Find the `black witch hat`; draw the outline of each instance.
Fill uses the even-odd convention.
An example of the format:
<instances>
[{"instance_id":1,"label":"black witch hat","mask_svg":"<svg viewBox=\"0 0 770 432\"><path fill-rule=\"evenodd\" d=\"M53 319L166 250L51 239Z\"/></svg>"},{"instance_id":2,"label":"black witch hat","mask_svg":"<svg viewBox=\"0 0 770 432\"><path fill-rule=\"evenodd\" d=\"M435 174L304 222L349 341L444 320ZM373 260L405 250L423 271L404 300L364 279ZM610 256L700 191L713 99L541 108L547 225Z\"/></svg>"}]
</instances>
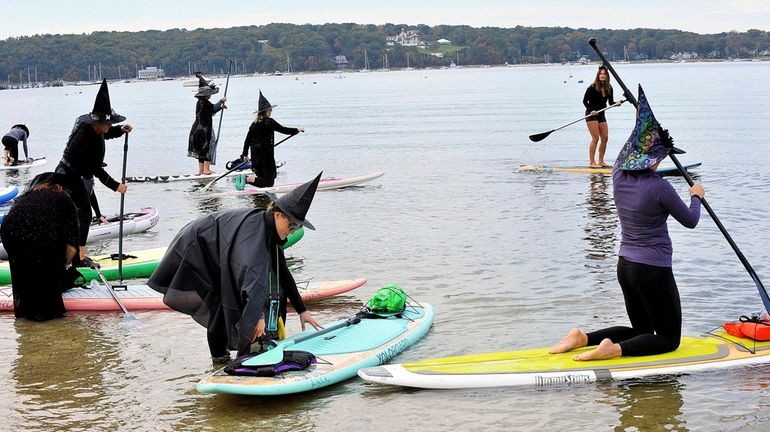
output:
<instances>
[{"instance_id":1,"label":"black witch hat","mask_svg":"<svg viewBox=\"0 0 770 432\"><path fill-rule=\"evenodd\" d=\"M109 93L106 79L103 79L99 90L97 94L92 112L88 115L84 116L83 122L90 124L110 124L110 125L122 122L126 120L126 117L118 114L113 110L111 106Z\"/></svg>"},{"instance_id":2,"label":"black witch hat","mask_svg":"<svg viewBox=\"0 0 770 432\"><path fill-rule=\"evenodd\" d=\"M260 89L258 104L258 110L254 112L256 113L260 113L276 107L278 106L276 105L271 105L269 101L265 98Z\"/></svg>"},{"instance_id":3,"label":"black witch hat","mask_svg":"<svg viewBox=\"0 0 770 432\"><path fill-rule=\"evenodd\" d=\"M53 172L45 172L40 174L39 174L31 180L27 187L27 191L31 191L37 186L48 183L49 184L56 184L66 189L70 197L75 204L84 202L88 203L89 196L81 180L75 179L71 176Z\"/></svg>"},{"instance_id":4,"label":"black witch hat","mask_svg":"<svg viewBox=\"0 0 770 432\"><path fill-rule=\"evenodd\" d=\"M195 95L195 97L200 97L211 96L218 93L219 91L218 87L214 84L213 84L212 80L208 80L199 73L195 74L199 78L198 91Z\"/></svg>"},{"instance_id":5,"label":"black witch hat","mask_svg":"<svg viewBox=\"0 0 770 432\"><path fill-rule=\"evenodd\" d=\"M312 202L322 174L322 171L314 179L295 188L277 199L273 199L275 207L285 214L291 219L311 230L315 230L315 227L305 218Z\"/></svg>"},{"instance_id":6,"label":"black witch hat","mask_svg":"<svg viewBox=\"0 0 770 432\"><path fill-rule=\"evenodd\" d=\"M28 128L25 124L16 124L12 126L11 129L18 128L24 130L28 138L30 134L30 132Z\"/></svg>"}]
</instances>

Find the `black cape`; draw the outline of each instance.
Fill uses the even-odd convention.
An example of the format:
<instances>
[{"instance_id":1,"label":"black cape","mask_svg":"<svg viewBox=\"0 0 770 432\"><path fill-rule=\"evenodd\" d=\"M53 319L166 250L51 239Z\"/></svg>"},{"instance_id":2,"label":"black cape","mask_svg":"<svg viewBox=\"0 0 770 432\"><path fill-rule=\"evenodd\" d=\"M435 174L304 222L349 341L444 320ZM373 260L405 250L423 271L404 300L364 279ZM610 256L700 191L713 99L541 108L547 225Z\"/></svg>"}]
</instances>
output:
<instances>
[{"instance_id":1,"label":"black cape","mask_svg":"<svg viewBox=\"0 0 770 432\"><path fill-rule=\"evenodd\" d=\"M149 280L148 285L164 295L164 303L173 309L189 315L197 322L207 328L216 324L212 321L221 314L226 328L228 348L243 353L248 353L253 332L270 299L279 299L284 306L287 295L298 314L305 310L294 280L289 273L275 228L272 211L253 209L237 209L217 212L191 222L177 234L159 265Z\"/></svg>"}]
</instances>

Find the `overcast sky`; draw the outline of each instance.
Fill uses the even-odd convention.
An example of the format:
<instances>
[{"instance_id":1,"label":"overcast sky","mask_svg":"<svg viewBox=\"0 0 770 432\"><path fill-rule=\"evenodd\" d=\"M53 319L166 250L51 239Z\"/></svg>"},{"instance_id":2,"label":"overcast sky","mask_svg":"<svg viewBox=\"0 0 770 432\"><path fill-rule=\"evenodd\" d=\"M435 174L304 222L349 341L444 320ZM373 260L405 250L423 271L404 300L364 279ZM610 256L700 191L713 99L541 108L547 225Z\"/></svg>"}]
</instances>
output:
<instances>
[{"instance_id":1,"label":"overcast sky","mask_svg":"<svg viewBox=\"0 0 770 432\"><path fill-rule=\"evenodd\" d=\"M210 28L223 28L274 23L317 24L350 22L362 24L425 24L431 26L440 24L501 27L530 26L625 29L642 27L685 30L703 34L753 29L768 30L770 26L770 1L760 0L604 0L582 1L552 0L477 0L287 0L281 1L257 0L127 0L107 2L50 0L1 0L0 41L9 37L49 33L54 34L89 33L95 31L129 31Z\"/></svg>"}]
</instances>

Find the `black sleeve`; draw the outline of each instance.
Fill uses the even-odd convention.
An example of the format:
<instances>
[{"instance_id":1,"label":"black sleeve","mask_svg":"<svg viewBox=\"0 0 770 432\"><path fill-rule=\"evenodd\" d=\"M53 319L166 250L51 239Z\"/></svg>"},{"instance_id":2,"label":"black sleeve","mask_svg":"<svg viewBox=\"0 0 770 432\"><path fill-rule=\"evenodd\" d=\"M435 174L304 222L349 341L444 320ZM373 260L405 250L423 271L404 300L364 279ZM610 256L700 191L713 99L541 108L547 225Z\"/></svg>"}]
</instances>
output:
<instances>
[{"instance_id":1,"label":"black sleeve","mask_svg":"<svg viewBox=\"0 0 770 432\"><path fill-rule=\"evenodd\" d=\"M291 128L285 127L280 124L275 120L271 118L269 119L273 121L270 124L273 130L280 133L288 135L295 135L299 133L299 130L296 128Z\"/></svg>"},{"instance_id":2,"label":"black sleeve","mask_svg":"<svg viewBox=\"0 0 770 432\"><path fill-rule=\"evenodd\" d=\"M121 128L123 126L111 126L108 131L104 134L104 138L107 139L111 139L119 137L123 135L124 133Z\"/></svg>"},{"instance_id":3,"label":"black sleeve","mask_svg":"<svg viewBox=\"0 0 770 432\"><path fill-rule=\"evenodd\" d=\"M591 94L592 86L588 86L584 94L583 100L583 104L588 111L592 111L591 106Z\"/></svg>"},{"instance_id":4,"label":"black sleeve","mask_svg":"<svg viewBox=\"0 0 770 432\"><path fill-rule=\"evenodd\" d=\"M614 93L612 86L611 88L610 86L609 96L608 94L609 104L612 105L615 103L614 98L613 92Z\"/></svg>"},{"instance_id":5,"label":"black sleeve","mask_svg":"<svg viewBox=\"0 0 770 432\"><path fill-rule=\"evenodd\" d=\"M281 288L284 294L291 303L297 314L300 314L308 310L302 299L295 281L288 267L282 250L279 251L280 257L279 259L280 263L279 268L280 274Z\"/></svg>"},{"instance_id":6,"label":"black sleeve","mask_svg":"<svg viewBox=\"0 0 770 432\"><path fill-rule=\"evenodd\" d=\"M241 155L244 156L248 156L250 147L254 139L253 135L255 130L254 123L251 123L251 124L247 133L247 135L244 141L243 149Z\"/></svg>"},{"instance_id":7,"label":"black sleeve","mask_svg":"<svg viewBox=\"0 0 770 432\"><path fill-rule=\"evenodd\" d=\"M90 202L91 206L93 209L96 217L98 218L102 217L99 206L97 198L94 191L92 189L90 197Z\"/></svg>"}]
</instances>

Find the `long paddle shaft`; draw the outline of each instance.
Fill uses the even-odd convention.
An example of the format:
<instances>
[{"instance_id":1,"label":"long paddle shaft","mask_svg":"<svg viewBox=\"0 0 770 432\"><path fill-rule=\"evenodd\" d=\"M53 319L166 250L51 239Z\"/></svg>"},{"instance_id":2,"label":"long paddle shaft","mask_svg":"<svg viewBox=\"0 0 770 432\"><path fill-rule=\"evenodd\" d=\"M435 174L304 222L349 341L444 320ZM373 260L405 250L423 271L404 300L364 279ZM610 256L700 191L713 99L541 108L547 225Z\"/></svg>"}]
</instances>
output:
<instances>
[{"instance_id":1,"label":"long paddle shaft","mask_svg":"<svg viewBox=\"0 0 770 432\"><path fill-rule=\"evenodd\" d=\"M224 105L221 111L216 138L213 144L212 154L211 161L212 164L216 164L216 153L218 141L219 140L223 116L224 114ZM223 98L226 97L229 83L229 80L232 68L233 62L232 60L228 60L229 64L228 69L228 73L227 75L225 89L223 94Z\"/></svg>"},{"instance_id":2,"label":"long paddle shaft","mask_svg":"<svg viewBox=\"0 0 770 432\"><path fill-rule=\"evenodd\" d=\"M274 347L265 352L246 361L244 364L250 366L272 365L283 361L283 354L285 349L290 346L337 330L346 327L357 324L361 322L361 318L354 316L340 323L310 334L292 339L285 340L280 342Z\"/></svg>"},{"instance_id":3,"label":"long paddle shaft","mask_svg":"<svg viewBox=\"0 0 770 432\"><path fill-rule=\"evenodd\" d=\"M702 205L707 211L751 277L756 286L766 311L770 311L770 297L758 276L746 258L731 237L713 210L705 199L701 198ZM623 82L606 57L598 47L595 38L590 38L589 44L601 59L603 63L615 78L623 89L626 100L630 101L634 106L638 106L638 102L634 96L628 88ZM694 185L694 182L686 170L679 161L675 154L671 153L669 157L676 166L690 186Z\"/></svg>"},{"instance_id":4,"label":"long paddle shaft","mask_svg":"<svg viewBox=\"0 0 770 432\"><path fill-rule=\"evenodd\" d=\"M205 185L201 190L204 191L208 190L214 183L223 178L229 174L245 165L249 161L243 161L242 163L234 167L218 177ZM277 143L273 145L275 147L294 136L295 135L290 135Z\"/></svg>"},{"instance_id":5,"label":"long paddle shaft","mask_svg":"<svg viewBox=\"0 0 770 432\"><path fill-rule=\"evenodd\" d=\"M91 268L96 271L103 284L106 286L109 292L115 301L118 305L124 315L124 318L129 319L135 319L134 314L129 313L127 309L120 300L112 287L109 283L104 275L101 271L98 263L94 263Z\"/></svg>"},{"instance_id":6,"label":"long paddle shaft","mask_svg":"<svg viewBox=\"0 0 770 432\"><path fill-rule=\"evenodd\" d=\"M118 272L121 285L123 284L123 274L122 270L123 252L123 239L124 217L124 211L125 193L122 192L120 202L119 236L118 265ZM126 180L126 171L127 161L128 143L129 133L125 133L123 153L123 160L122 169L121 184L125 184Z\"/></svg>"},{"instance_id":7,"label":"long paddle shaft","mask_svg":"<svg viewBox=\"0 0 770 432\"><path fill-rule=\"evenodd\" d=\"M580 121L584 120L593 115L594 114L589 114L585 116L566 124L562 126L549 131L531 135L529 137L530 140L534 142L538 142L544 139L554 132L564 128ZM614 107L616 105L611 105L600 110L596 111L597 114L605 111ZM626 100L621 100L620 103L622 104Z\"/></svg>"}]
</instances>

